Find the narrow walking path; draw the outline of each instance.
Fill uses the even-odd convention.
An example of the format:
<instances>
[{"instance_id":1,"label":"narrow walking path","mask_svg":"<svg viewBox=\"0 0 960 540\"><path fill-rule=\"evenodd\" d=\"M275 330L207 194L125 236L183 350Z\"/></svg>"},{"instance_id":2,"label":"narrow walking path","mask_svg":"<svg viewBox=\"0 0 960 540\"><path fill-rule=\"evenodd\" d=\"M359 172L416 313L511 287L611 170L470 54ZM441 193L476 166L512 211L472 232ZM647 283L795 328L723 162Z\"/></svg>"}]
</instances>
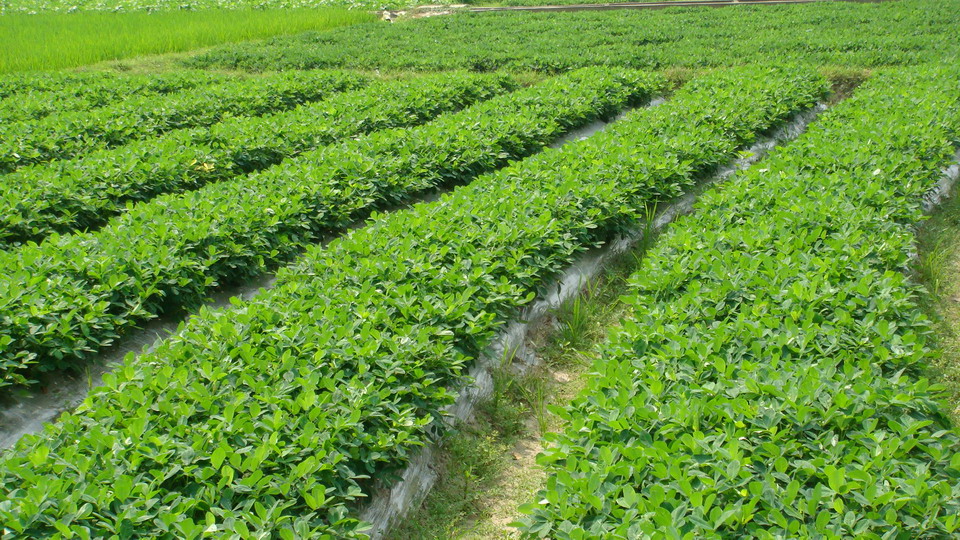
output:
<instances>
[{"instance_id":1,"label":"narrow walking path","mask_svg":"<svg viewBox=\"0 0 960 540\"><path fill-rule=\"evenodd\" d=\"M520 378L505 372L495 379L496 390L493 399L482 406L473 422L464 427L445 444L442 454L440 480L418 510L387 537L392 539L417 538L508 539L517 536L511 524L520 518L518 507L532 499L545 482L544 472L535 461L543 447L545 434L562 428L559 419L549 412L550 407L569 402L581 389L592 361L593 352L617 322L626 308L617 299L638 259L636 251L630 251L586 286L583 294L574 298L544 320L528 334L527 351L539 356L540 364Z\"/></svg>"},{"instance_id":2,"label":"narrow walking path","mask_svg":"<svg viewBox=\"0 0 960 540\"><path fill-rule=\"evenodd\" d=\"M584 273L587 282L580 284L580 292L528 328L523 346L523 360L506 359L493 376L494 391L491 399L480 405L476 417L445 442L437 455L437 481L427 498L386 538L437 538L494 539L517 537L512 524L521 518L519 506L532 501L547 479L536 459L545 444L550 444L550 435L563 429L562 421L552 413L550 408L568 403L582 390L599 347L611 332L615 332L629 307L619 300L628 289L627 281L659 234L676 218L690 211L699 192L762 159L773 148L797 137L825 106L797 114L791 122L741 154L741 158L707 178L695 190L649 216L635 234L609 244L610 253L586 254L583 261L596 261L595 273ZM517 375L517 366L534 366ZM839 100L850 90L844 87L837 94Z\"/></svg>"},{"instance_id":3,"label":"narrow walking path","mask_svg":"<svg viewBox=\"0 0 960 540\"><path fill-rule=\"evenodd\" d=\"M945 387L945 399L954 424L960 424L960 200L955 189L953 193L920 229L918 236L918 257L915 264L915 270L921 283L926 286L922 299L928 315L935 321L936 339L942 353L931 367L931 379Z\"/></svg>"}]
</instances>

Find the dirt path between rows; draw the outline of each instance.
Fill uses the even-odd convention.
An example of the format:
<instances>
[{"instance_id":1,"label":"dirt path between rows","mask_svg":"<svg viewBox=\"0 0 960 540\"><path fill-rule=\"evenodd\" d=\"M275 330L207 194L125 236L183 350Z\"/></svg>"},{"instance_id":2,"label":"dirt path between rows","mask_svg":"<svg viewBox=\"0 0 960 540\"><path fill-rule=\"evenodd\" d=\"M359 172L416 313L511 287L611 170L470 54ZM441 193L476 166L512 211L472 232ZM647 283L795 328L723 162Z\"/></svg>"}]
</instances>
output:
<instances>
[{"instance_id":1,"label":"dirt path between rows","mask_svg":"<svg viewBox=\"0 0 960 540\"><path fill-rule=\"evenodd\" d=\"M929 375L934 382L944 386L943 399L955 424L960 425L960 276L960 201L956 184L946 185L941 186L945 201L931 200L930 205L941 203L936 207L927 208L931 213L931 218L919 227L917 243L918 252L914 264L917 279L924 286L919 295L920 302L933 322L934 333L933 338L939 350L929 367ZM954 182L960 175L960 150L956 155L957 164L953 168Z\"/></svg>"},{"instance_id":2,"label":"dirt path between rows","mask_svg":"<svg viewBox=\"0 0 960 540\"><path fill-rule=\"evenodd\" d=\"M412 504L412 512L401 516L385 536L390 540L413 538L455 538L463 540L497 540L519 536L513 525L522 519L520 505L533 501L546 482L546 475L536 458L564 424L550 409L570 403L583 389L600 346L623 318L629 307L619 301L627 286L626 282L658 234L677 218L692 211L699 193L757 162L775 147L797 138L826 106L822 104L796 114L783 125L754 143L748 150L701 181L697 187L649 215L636 229L584 254L526 311L517 318L523 324L519 346L510 346L501 366L491 369L492 396L482 398L476 393L478 415L465 419L465 425L445 443L438 444L433 454L432 478L423 501L406 500ZM541 314L536 308L542 303L550 308ZM505 326L504 334L512 335L513 324Z\"/></svg>"}]
</instances>

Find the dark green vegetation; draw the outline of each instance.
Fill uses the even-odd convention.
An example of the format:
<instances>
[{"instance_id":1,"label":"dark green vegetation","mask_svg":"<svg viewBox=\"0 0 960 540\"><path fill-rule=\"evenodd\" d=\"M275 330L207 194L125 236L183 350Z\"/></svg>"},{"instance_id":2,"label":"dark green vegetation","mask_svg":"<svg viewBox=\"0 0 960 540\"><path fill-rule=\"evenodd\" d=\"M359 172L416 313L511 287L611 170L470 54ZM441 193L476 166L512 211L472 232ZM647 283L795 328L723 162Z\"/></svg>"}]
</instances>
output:
<instances>
[{"instance_id":1,"label":"dark green vegetation","mask_svg":"<svg viewBox=\"0 0 960 540\"><path fill-rule=\"evenodd\" d=\"M513 88L514 84L503 77L444 74L409 81L375 83L361 90L332 96L328 99L266 116L231 118L207 128L176 130L165 135L90 153L80 158L23 168L7 176L0 188L0 245L41 240L51 234L98 228L123 211L128 203L148 200L160 194L189 190L269 167L287 159L343 139L386 128L415 125L449 111Z\"/></svg>"},{"instance_id":2,"label":"dark green vegetation","mask_svg":"<svg viewBox=\"0 0 960 540\"><path fill-rule=\"evenodd\" d=\"M4 124L0 130L0 173L7 173L24 166L59 159L66 159L98 149L112 147L182 128L212 125L232 116L259 116L269 112L293 108L301 104L322 99L333 93L360 87L369 83L371 77L348 71L294 72L218 82L199 88L167 94L161 97L149 95L124 100L116 104L94 109L48 115L40 121Z\"/></svg>"},{"instance_id":3,"label":"dark green vegetation","mask_svg":"<svg viewBox=\"0 0 960 540\"><path fill-rule=\"evenodd\" d=\"M188 51L208 46L313 30L318 31L375 20L374 15L360 11L328 9L273 10L251 9L193 11L175 11L156 13L78 13L0 14L0 73L66 68L140 55ZM5 0L4 4L17 3L19 0Z\"/></svg>"},{"instance_id":4,"label":"dark green vegetation","mask_svg":"<svg viewBox=\"0 0 960 540\"><path fill-rule=\"evenodd\" d=\"M87 110L112 105L133 96L157 98L162 95L196 88L216 82L221 82L229 78L202 71L184 71L150 76L117 75L108 73L24 75L0 77L0 122L11 123L35 121L52 114Z\"/></svg>"},{"instance_id":5,"label":"dark green vegetation","mask_svg":"<svg viewBox=\"0 0 960 540\"><path fill-rule=\"evenodd\" d=\"M683 88L665 105L635 112L598 137L541 154L480 178L437 201L375 218L373 224L306 252L298 264L279 273L278 287L231 311L205 310L183 326L181 333L122 367L74 413L66 415L43 436L26 436L0 464L0 481L9 496L0 506L2 524L19 535L44 536L59 530L89 530L93 537L124 531L148 536L195 537L204 529L247 536L266 532L285 538L322 535L354 536L363 528L349 512L370 489L370 477L387 478L427 439L427 427L455 397L447 388L463 380L465 368L504 320L514 315L549 278L581 252L623 227L657 200L670 199L763 132L824 95L825 81L802 70L741 69L714 75Z\"/></svg>"},{"instance_id":6,"label":"dark green vegetation","mask_svg":"<svg viewBox=\"0 0 960 540\"><path fill-rule=\"evenodd\" d=\"M638 73L589 68L478 105L418 128L388 130L309 152L261 173L215 184L183 195L166 195L137 206L95 233L62 236L0 254L0 305L4 306L0 334L6 341L2 354L4 382L24 382L22 375L32 371L83 367L76 361L93 355L134 325L165 312L199 304L215 286L240 282L298 254L303 248L340 231L376 208L405 201L424 190L466 180L538 151L569 129L613 114L664 89L664 79ZM453 92L427 94L451 109L505 90L509 83L503 77L471 75ZM444 106L417 98L414 121L441 113Z\"/></svg>"},{"instance_id":7,"label":"dark green vegetation","mask_svg":"<svg viewBox=\"0 0 960 540\"><path fill-rule=\"evenodd\" d=\"M743 6L719 9L686 8L652 11L621 11L561 13L501 13L429 18L386 26L379 24L358 25L330 32L278 38L264 44L241 44L217 48L188 62L195 67L215 66L255 70L288 68L345 67L431 70L461 68L484 71L502 69L557 72L588 65L618 65L637 68L709 67L759 63L781 64L791 60L819 66L871 67L946 61L957 56L960 45L957 35L960 4L953 0L903 0L876 4L833 3L785 6Z\"/></svg>"},{"instance_id":8,"label":"dark green vegetation","mask_svg":"<svg viewBox=\"0 0 960 540\"><path fill-rule=\"evenodd\" d=\"M45 382L82 371L140 324L192 315L153 349L129 356L82 405L0 455L0 536L15 538L364 537L361 507L404 469L417 451L446 433L445 413L495 334L585 251L640 225L677 195L710 189L705 179L762 135L821 100L833 106L803 136L707 196L694 215L662 239L628 283L625 323L598 352L578 399L558 399L561 429L542 458L549 480L534 498L539 470L526 483L524 535L558 538L840 538L948 538L960 536L960 433L949 425L941 391L923 378L927 368L952 365L934 346L953 346L922 313L924 298L942 296L946 255L924 242L912 260L921 196L936 183L960 141L960 72L957 59L960 4L943 0L905 0L890 3L605 13L469 15L355 27L209 51L194 58L191 66L267 70L267 75L194 72L165 75L45 74L0 76L0 243L0 396L52 392ZM601 338L590 325L592 304L573 301L554 327L551 352L574 355ZM272 288L224 309L197 309L206 297L286 264ZM633 111L585 141L544 149L561 134L671 91L665 104ZM471 474L489 472L497 446L481 438L475 461L466 459L456 489L471 489ZM546 385L525 392L538 432L549 430ZM477 490L445 509L455 519L482 496ZM276 68L361 68L365 71L275 73ZM170 57L140 60L131 69L178 66ZM430 521L399 534L452 530ZM948 212L930 230L952 230ZM911 281L917 268L930 294ZM503 431L511 433L517 417L507 414ZM517 515L509 502L498 515Z\"/></svg>"},{"instance_id":9,"label":"dark green vegetation","mask_svg":"<svg viewBox=\"0 0 960 540\"><path fill-rule=\"evenodd\" d=\"M633 313L594 365L595 377L562 416L568 425L540 460L551 475L524 528L529 537L573 538L662 536L712 539L742 534L752 537L948 538L960 531L960 454L956 453L958 436L937 404L938 391L920 376L934 354L926 344L931 325L917 305L916 288L906 278L923 196L938 183L960 140L960 89L957 69L918 69L877 77L819 120L802 137L702 200L697 213L669 231L631 280Z\"/></svg>"},{"instance_id":10,"label":"dark green vegetation","mask_svg":"<svg viewBox=\"0 0 960 540\"><path fill-rule=\"evenodd\" d=\"M534 461L542 449L542 435L563 427L557 416L550 412L555 406L568 404L582 388L589 374L596 347L605 340L611 326L618 325L628 309L620 301L627 279L638 266L652 236L620 256L597 277L584 284L580 294L568 300L528 331L526 348L540 359L540 363L519 374L508 355L503 364L492 371L493 395L478 406L477 417L465 425L461 424L439 442L439 478L423 503L408 514L387 536L387 540L420 539L507 539L517 537L508 525L520 516L518 507L528 501L543 485L545 473Z\"/></svg>"}]
</instances>

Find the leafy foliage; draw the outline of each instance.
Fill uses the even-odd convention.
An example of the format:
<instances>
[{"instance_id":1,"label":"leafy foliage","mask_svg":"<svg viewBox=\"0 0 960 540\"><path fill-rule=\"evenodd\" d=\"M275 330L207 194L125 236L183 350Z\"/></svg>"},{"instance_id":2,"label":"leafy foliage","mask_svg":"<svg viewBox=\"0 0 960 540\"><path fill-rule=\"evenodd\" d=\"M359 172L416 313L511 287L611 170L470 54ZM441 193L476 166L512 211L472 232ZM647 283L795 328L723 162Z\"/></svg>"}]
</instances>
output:
<instances>
[{"instance_id":1,"label":"leafy foliage","mask_svg":"<svg viewBox=\"0 0 960 540\"><path fill-rule=\"evenodd\" d=\"M157 96L230 80L227 76L201 71L186 70L166 74L144 75L118 75L99 72L79 74L73 73L35 73L28 76L0 76L0 122L27 122L64 112L85 111L110 105L133 96Z\"/></svg>"},{"instance_id":2,"label":"leafy foliage","mask_svg":"<svg viewBox=\"0 0 960 540\"><path fill-rule=\"evenodd\" d=\"M195 189L207 183L228 179L277 164L283 160L342 139L386 128L420 124L444 112L455 110L514 88L516 84L502 76L454 74L443 74L410 81L384 82L353 92L336 95L325 100L268 116L231 118L208 128L177 130L160 137L90 153L80 158L23 168L7 176L0 188L0 244L40 240L53 233L95 229L125 210L128 203L148 200L159 194Z\"/></svg>"},{"instance_id":3,"label":"leafy foliage","mask_svg":"<svg viewBox=\"0 0 960 540\"><path fill-rule=\"evenodd\" d=\"M710 76L681 90L669 104L635 112L601 135L552 150L483 177L439 200L378 217L373 224L306 253L301 262L280 273L278 287L228 311L204 310L154 351L128 361L73 414L68 414L42 436L27 436L0 461L0 523L17 536L43 536L66 530L85 536L127 535L196 538L205 530L222 536L355 537L363 532L349 510L369 492L370 478L388 479L427 438L427 429L455 397L448 388L464 381L464 366L481 351L499 325L533 297L535 290L586 247L599 242L654 201L673 196L700 173L732 157L738 147L824 94L824 81L801 71L748 69ZM635 73L634 79L660 84L656 78ZM600 70L590 70L584 80L602 79ZM586 85L568 83L572 94Z\"/></svg>"},{"instance_id":4,"label":"leafy foliage","mask_svg":"<svg viewBox=\"0 0 960 540\"><path fill-rule=\"evenodd\" d=\"M307 102L319 100L333 93L361 87L370 81L371 77L348 71L318 71L285 73L246 79L230 80L159 97L150 95L128 99L114 105L87 111L68 112L34 122L19 122L0 126L0 172L10 172L26 165L77 156L95 149L116 146L176 129L211 125L231 116L256 116L279 110L290 109Z\"/></svg>"},{"instance_id":5,"label":"leafy foliage","mask_svg":"<svg viewBox=\"0 0 960 540\"><path fill-rule=\"evenodd\" d=\"M960 27L960 4L951 0L904 0L873 4L834 2L781 6L741 6L719 9L683 8L649 11L625 11L459 14L442 17L430 17L395 25L363 24L321 33L316 32L273 38L265 43L225 45L201 54L188 63L195 67L226 67L250 70L340 67L433 70L463 68L479 71L505 69L554 73L591 65L616 65L642 69L684 67L697 68L761 63L776 65L792 61L816 65L841 65L849 67L869 67L937 62L956 62L960 46L954 37Z\"/></svg>"},{"instance_id":6,"label":"leafy foliage","mask_svg":"<svg viewBox=\"0 0 960 540\"><path fill-rule=\"evenodd\" d=\"M108 345L131 326L169 310L197 305L215 287L249 278L299 253L303 248L339 232L375 208L399 203L426 189L466 180L538 151L566 131L645 99L666 85L662 78L644 73L605 68L588 68L510 95L499 97L418 128L388 130L309 152L271 169L232 181L216 183L183 195L166 195L134 207L98 232L51 238L40 245L31 244L0 255L0 335L12 341L0 354L12 369L5 370L4 380L21 380L19 366L35 362L40 370L80 367L77 362ZM478 98L488 93L481 84Z\"/></svg>"},{"instance_id":7,"label":"leafy foliage","mask_svg":"<svg viewBox=\"0 0 960 540\"><path fill-rule=\"evenodd\" d=\"M939 538L956 537L960 528L960 439L937 404L937 390L919 375L933 353L925 343L930 330L905 275L914 238L910 226L922 218L921 200L937 184L960 139L960 90L957 69L924 68L886 74L868 82L856 95L823 116L805 135L701 201L696 214L673 228L632 279L634 316L623 324L594 366L595 374L579 397L561 412L568 428L552 438L540 461L550 473L546 488L526 510L525 534L529 537L572 538Z\"/></svg>"}]
</instances>

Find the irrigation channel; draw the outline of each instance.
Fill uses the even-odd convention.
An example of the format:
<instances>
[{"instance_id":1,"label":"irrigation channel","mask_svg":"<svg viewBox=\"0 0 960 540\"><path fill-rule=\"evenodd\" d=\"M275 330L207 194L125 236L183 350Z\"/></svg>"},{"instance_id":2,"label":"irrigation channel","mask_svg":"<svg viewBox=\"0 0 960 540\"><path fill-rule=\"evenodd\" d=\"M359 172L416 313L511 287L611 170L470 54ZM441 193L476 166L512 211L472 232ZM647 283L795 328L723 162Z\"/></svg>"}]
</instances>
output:
<instances>
[{"instance_id":1,"label":"irrigation channel","mask_svg":"<svg viewBox=\"0 0 960 540\"><path fill-rule=\"evenodd\" d=\"M86 397L91 390L103 384L103 377L121 365L128 355L135 357L155 349L161 342L177 332L180 324L189 318L189 314L178 313L161 317L126 335L112 347L87 364L84 373L51 373L41 380L37 390L31 389L0 398L0 450L12 447L22 436L40 432L45 424L55 421L63 413L75 409ZM213 292L205 307L219 309L231 309L233 297L245 301L253 298L262 291L273 288L275 281L274 273L267 273L252 281L239 286L227 287ZM598 120L563 135L548 146L552 148L589 137L628 113L630 108L610 120ZM420 194L407 203L381 209L380 212L389 212L404 208L414 203L434 201L453 187L430 189ZM348 226L347 230L363 227L367 221L361 218ZM656 106L663 102L663 98L656 98L645 106Z\"/></svg>"},{"instance_id":2,"label":"irrigation channel","mask_svg":"<svg viewBox=\"0 0 960 540\"><path fill-rule=\"evenodd\" d=\"M798 137L817 116L826 109L826 104L819 105L796 114L786 123L745 150L742 155L700 182L696 188L657 210L649 223L644 223L603 245L586 252L545 289L522 313L505 326L469 371L469 384L459 390L457 401L446 409L451 426L470 422L479 405L491 397L494 391L493 372L506 366L518 379L540 364L540 360L529 340L541 324L549 320L548 316L568 300L581 293L584 287L620 256L643 240L646 235L655 235L679 217L691 212L700 193L761 159L776 146ZM400 476L400 480L390 488L382 487L371 496L371 501L359 514L362 520L373 525L368 533L373 540L381 539L412 509L424 499L442 473L439 469L441 446L433 443L420 449ZM593 125L569 136L567 140L577 140L596 133L602 126Z\"/></svg>"}]
</instances>

